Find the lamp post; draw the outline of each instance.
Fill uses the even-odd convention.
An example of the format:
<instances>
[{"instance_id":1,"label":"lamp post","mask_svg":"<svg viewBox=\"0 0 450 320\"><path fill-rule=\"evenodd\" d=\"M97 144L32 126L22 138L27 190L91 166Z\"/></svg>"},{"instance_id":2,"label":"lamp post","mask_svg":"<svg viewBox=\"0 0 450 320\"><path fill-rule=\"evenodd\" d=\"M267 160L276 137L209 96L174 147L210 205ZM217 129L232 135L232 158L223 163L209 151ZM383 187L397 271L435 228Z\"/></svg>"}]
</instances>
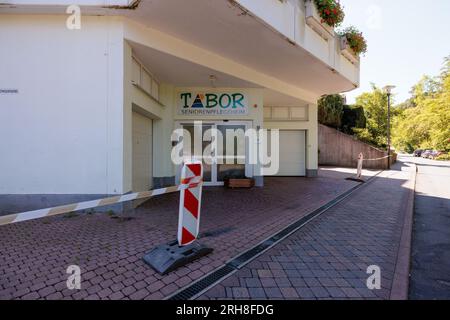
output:
<instances>
[{"instance_id":1,"label":"lamp post","mask_svg":"<svg viewBox=\"0 0 450 320\"><path fill-rule=\"evenodd\" d=\"M390 154L391 150L391 140L390 133L391 123L390 110L391 98L392 90L396 87L392 85L388 85L383 88L387 95L388 99L388 110L387 115L388 119L387 124L387 151L388 159L387 157L388 162L387 169L390 170L391 164Z\"/></svg>"}]
</instances>

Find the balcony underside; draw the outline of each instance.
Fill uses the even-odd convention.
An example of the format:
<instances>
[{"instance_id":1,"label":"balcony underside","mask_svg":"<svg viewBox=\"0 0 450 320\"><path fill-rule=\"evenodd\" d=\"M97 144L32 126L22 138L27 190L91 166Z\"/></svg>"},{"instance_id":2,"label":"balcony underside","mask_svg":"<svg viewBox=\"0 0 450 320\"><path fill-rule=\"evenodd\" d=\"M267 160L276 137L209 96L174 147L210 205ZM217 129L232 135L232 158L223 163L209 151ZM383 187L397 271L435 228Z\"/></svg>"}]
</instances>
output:
<instances>
[{"instance_id":1,"label":"balcony underside","mask_svg":"<svg viewBox=\"0 0 450 320\"><path fill-rule=\"evenodd\" d=\"M245 12L238 6L227 0L216 1L202 0L153 0L151 1L142 1L136 10L122 10L93 7L82 7L82 14L122 15L143 25L163 32L224 57L311 93L317 96L328 93L334 93L350 91L358 85L339 73L324 62L266 25L260 20ZM2 7L2 11L17 12L37 12L36 7L16 6L16 8L10 8ZM64 7L39 7L39 13L64 13Z\"/></svg>"}]
</instances>

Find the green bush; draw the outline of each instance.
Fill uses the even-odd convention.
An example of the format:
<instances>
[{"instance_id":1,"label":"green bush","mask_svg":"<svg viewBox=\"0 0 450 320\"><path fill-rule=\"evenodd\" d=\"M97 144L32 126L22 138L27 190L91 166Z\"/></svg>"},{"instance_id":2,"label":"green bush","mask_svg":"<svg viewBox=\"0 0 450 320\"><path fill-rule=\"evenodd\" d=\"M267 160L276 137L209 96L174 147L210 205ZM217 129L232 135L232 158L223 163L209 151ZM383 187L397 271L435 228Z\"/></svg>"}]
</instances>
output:
<instances>
[{"instance_id":1,"label":"green bush","mask_svg":"<svg viewBox=\"0 0 450 320\"><path fill-rule=\"evenodd\" d=\"M352 106L344 105L343 112L341 124L341 130L345 133L353 135L355 133L354 128L363 129L366 127L366 119L363 108L359 106Z\"/></svg>"},{"instance_id":2,"label":"green bush","mask_svg":"<svg viewBox=\"0 0 450 320\"><path fill-rule=\"evenodd\" d=\"M437 157L436 160L443 161L450 161L450 153L446 153L448 154L443 154Z\"/></svg>"},{"instance_id":3,"label":"green bush","mask_svg":"<svg viewBox=\"0 0 450 320\"><path fill-rule=\"evenodd\" d=\"M342 122L342 118L344 110L344 98L338 94L333 95L325 95L320 98L318 102L318 113L319 123L338 129L341 127Z\"/></svg>"}]
</instances>

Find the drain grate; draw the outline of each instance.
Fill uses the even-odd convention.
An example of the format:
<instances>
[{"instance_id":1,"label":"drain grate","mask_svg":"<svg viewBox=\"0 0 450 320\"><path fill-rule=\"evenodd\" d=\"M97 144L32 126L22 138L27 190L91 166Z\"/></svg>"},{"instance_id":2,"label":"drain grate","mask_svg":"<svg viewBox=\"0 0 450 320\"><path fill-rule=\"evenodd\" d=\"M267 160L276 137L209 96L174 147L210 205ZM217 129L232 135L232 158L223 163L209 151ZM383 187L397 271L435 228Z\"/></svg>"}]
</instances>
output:
<instances>
[{"instance_id":1,"label":"drain grate","mask_svg":"<svg viewBox=\"0 0 450 320\"><path fill-rule=\"evenodd\" d=\"M228 275L236 269L228 265L226 265L215 271L188 287L170 297L168 300L187 300L192 298L198 294L223 278Z\"/></svg>"},{"instance_id":2,"label":"drain grate","mask_svg":"<svg viewBox=\"0 0 450 320\"><path fill-rule=\"evenodd\" d=\"M361 184L355 186L326 204L315 210L309 214L293 223L263 242L238 256L230 261L225 265L189 286L176 293L167 299L170 300L188 300L194 298L211 287L216 283L229 275L233 272L243 267L264 251L278 243L279 241L308 223L316 217L320 215L340 202L365 184ZM367 181L365 185L374 180L379 175L377 174ZM223 230L215 230L219 232ZM205 237L209 235L202 235Z\"/></svg>"},{"instance_id":3,"label":"drain grate","mask_svg":"<svg viewBox=\"0 0 450 320\"><path fill-rule=\"evenodd\" d=\"M229 265L236 269L238 269L244 265L246 264L246 262L252 259L259 254L274 244L274 241L270 240L268 240L247 251L230 261L228 264Z\"/></svg>"}]
</instances>

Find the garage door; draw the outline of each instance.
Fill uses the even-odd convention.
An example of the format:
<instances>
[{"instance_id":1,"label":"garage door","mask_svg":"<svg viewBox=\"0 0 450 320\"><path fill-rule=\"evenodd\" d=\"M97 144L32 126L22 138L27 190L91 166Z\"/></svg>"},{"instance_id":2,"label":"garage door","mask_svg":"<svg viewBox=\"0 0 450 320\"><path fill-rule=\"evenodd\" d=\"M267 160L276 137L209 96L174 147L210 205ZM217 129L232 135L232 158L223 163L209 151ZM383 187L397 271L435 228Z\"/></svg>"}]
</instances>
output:
<instances>
[{"instance_id":1,"label":"garage door","mask_svg":"<svg viewBox=\"0 0 450 320\"><path fill-rule=\"evenodd\" d=\"M280 130L280 167L279 171L278 176L306 176L306 132L299 130Z\"/></svg>"},{"instance_id":2,"label":"garage door","mask_svg":"<svg viewBox=\"0 0 450 320\"><path fill-rule=\"evenodd\" d=\"M132 120L132 138L133 142L132 149L132 185L133 191L145 191L152 188L152 120L133 111Z\"/></svg>"}]
</instances>

